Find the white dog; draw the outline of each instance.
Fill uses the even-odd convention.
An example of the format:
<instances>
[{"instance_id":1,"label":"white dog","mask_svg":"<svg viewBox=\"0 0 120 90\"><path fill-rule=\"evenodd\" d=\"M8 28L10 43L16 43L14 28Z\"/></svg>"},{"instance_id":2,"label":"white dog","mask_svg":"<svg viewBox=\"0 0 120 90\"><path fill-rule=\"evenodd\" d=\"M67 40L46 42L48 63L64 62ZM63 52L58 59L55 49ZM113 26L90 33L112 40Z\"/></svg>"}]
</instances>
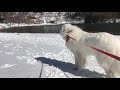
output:
<instances>
[{"instance_id":1,"label":"white dog","mask_svg":"<svg viewBox=\"0 0 120 90\"><path fill-rule=\"evenodd\" d=\"M106 77L111 78L120 78L120 61L118 61L113 58L108 56L93 49L88 46L86 46L86 44L92 46L96 48L112 54L118 56L120 56L120 40L116 37L115 36L105 32L95 33L89 33L84 31L80 28L79 28L76 26L70 24L66 24L62 26L62 28L61 32L60 32L64 40L66 40L66 47L70 49L70 50L74 55L75 59L75 63L76 69L79 69L84 68L84 67L86 63L86 58L90 56L91 55L92 55L96 56L97 60L97 61L100 65L105 71L106 73Z\"/></svg>"}]
</instances>

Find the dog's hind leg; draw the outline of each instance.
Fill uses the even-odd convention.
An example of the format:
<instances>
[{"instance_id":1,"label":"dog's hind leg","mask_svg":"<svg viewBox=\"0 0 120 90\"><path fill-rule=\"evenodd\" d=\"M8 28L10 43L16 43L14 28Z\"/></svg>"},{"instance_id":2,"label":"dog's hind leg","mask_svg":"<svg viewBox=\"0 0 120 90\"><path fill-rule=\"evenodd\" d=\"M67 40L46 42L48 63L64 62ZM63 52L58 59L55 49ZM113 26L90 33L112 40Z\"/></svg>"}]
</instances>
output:
<instances>
[{"instance_id":1,"label":"dog's hind leg","mask_svg":"<svg viewBox=\"0 0 120 90\"><path fill-rule=\"evenodd\" d=\"M120 75L116 72L109 70L110 71L106 71L106 78L120 78Z\"/></svg>"}]
</instances>

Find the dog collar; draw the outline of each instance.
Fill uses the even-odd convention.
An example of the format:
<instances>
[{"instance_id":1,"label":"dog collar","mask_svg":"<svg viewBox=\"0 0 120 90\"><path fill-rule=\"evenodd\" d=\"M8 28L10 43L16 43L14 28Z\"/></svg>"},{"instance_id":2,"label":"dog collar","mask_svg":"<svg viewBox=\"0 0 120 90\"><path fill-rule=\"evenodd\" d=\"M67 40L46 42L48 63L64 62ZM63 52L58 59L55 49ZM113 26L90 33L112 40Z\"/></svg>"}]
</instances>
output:
<instances>
[{"instance_id":1,"label":"dog collar","mask_svg":"<svg viewBox=\"0 0 120 90\"><path fill-rule=\"evenodd\" d=\"M76 41L76 40L68 35L66 37L66 41L67 43L70 39L71 37L71 39Z\"/></svg>"},{"instance_id":2,"label":"dog collar","mask_svg":"<svg viewBox=\"0 0 120 90\"><path fill-rule=\"evenodd\" d=\"M67 35L66 37L66 41L67 43L70 39L69 35Z\"/></svg>"}]
</instances>

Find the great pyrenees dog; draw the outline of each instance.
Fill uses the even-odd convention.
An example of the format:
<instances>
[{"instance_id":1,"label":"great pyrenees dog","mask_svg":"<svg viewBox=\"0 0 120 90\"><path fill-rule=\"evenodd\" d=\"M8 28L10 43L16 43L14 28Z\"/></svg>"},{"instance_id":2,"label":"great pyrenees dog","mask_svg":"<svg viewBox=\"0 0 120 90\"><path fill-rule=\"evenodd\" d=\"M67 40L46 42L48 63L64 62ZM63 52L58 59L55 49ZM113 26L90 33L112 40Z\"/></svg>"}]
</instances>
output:
<instances>
[{"instance_id":1,"label":"great pyrenees dog","mask_svg":"<svg viewBox=\"0 0 120 90\"><path fill-rule=\"evenodd\" d=\"M113 55L115 55L119 57L120 55L120 40L115 36L106 32L92 33L91 33L84 31L80 28L74 25L68 24L64 24L61 29L60 33L65 41L66 42L65 44L68 49L74 54L75 60L75 66L74 68L75 70L84 68L86 63L86 58L92 55L94 55L96 58L99 65L105 70L106 76L108 78L120 78L120 61L117 60L102 53L98 52L98 51L93 49L86 45L89 45L96 48L104 51L109 53Z\"/></svg>"}]
</instances>

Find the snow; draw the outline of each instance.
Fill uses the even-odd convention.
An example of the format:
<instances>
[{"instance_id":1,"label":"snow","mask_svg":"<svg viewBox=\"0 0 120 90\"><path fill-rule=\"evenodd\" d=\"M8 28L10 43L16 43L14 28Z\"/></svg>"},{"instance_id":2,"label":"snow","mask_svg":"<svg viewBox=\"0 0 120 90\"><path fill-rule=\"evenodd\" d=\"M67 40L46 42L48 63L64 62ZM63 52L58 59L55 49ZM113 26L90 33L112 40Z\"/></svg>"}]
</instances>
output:
<instances>
[{"instance_id":1,"label":"snow","mask_svg":"<svg viewBox=\"0 0 120 90\"><path fill-rule=\"evenodd\" d=\"M120 19L118 18L116 19L111 19L105 20L105 23L120 23ZM99 21L99 23L100 23L100 22Z\"/></svg>"},{"instance_id":2,"label":"snow","mask_svg":"<svg viewBox=\"0 0 120 90\"><path fill-rule=\"evenodd\" d=\"M4 23L0 23L0 29L4 29L13 27L17 27L30 26L35 26L48 25L55 25L57 25L53 23L53 24L52 23L48 23L36 24L32 24L20 23L22 24L14 23L7 23L9 24ZM59 23L58 21L58 24L63 24L68 22L61 22Z\"/></svg>"},{"instance_id":3,"label":"snow","mask_svg":"<svg viewBox=\"0 0 120 90\"><path fill-rule=\"evenodd\" d=\"M21 34L13 33L0 33L0 74L0 78L103 78L105 77L105 73L103 69L97 64L96 59L94 56L88 57L87 60L86 68L78 71L73 70L72 68L74 65L74 57L72 53L65 47L65 43L60 34L46 34L38 33L34 34L30 33L19 33ZM41 76L40 74L41 72Z\"/></svg>"},{"instance_id":4,"label":"snow","mask_svg":"<svg viewBox=\"0 0 120 90\"><path fill-rule=\"evenodd\" d=\"M3 69L11 67L17 65L15 64L11 65L9 64L5 64L1 66L0 69Z\"/></svg>"}]
</instances>

